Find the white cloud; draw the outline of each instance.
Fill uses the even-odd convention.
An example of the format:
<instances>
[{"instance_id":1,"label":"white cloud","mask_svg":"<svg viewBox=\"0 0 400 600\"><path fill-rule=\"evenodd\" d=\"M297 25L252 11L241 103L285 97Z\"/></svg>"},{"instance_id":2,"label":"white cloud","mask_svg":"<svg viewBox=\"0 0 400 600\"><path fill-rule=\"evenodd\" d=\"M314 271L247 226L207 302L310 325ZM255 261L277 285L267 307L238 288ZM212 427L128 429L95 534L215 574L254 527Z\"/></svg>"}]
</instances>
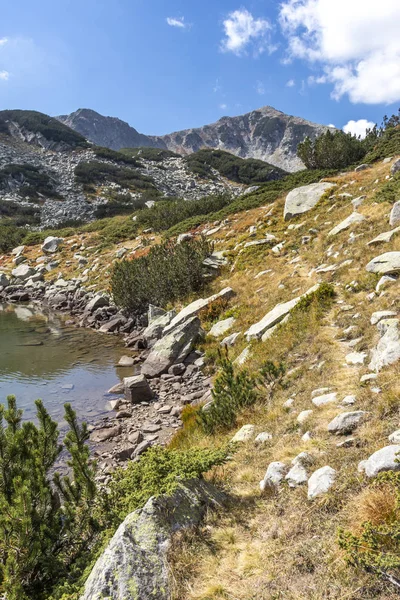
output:
<instances>
[{"instance_id":1,"label":"white cloud","mask_svg":"<svg viewBox=\"0 0 400 600\"><path fill-rule=\"evenodd\" d=\"M220 83L220 80L217 78L214 85L213 90L214 93L218 93L218 92L222 91L222 87Z\"/></svg>"},{"instance_id":2,"label":"white cloud","mask_svg":"<svg viewBox=\"0 0 400 600\"><path fill-rule=\"evenodd\" d=\"M5 70L1 70L0 73L0 80L5 81L7 81L9 78L9 72Z\"/></svg>"},{"instance_id":3,"label":"white cloud","mask_svg":"<svg viewBox=\"0 0 400 600\"><path fill-rule=\"evenodd\" d=\"M227 104L223 103L219 105L219 108L222 110L224 110L228 108Z\"/></svg>"},{"instance_id":4,"label":"white cloud","mask_svg":"<svg viewBox=\"0 0 400 600\"><path fill-rule=\"evenodd\" d=\"M189 27L189 24L185 23L185 21L184 17L167 17L166 20L167 24L173 27L181 28L183 29Z\"/></svg>"},{"instance_id":5,"label":"white cloud","mask_svg":"<svg viewBox=\"0 0 400 600\"><path fill-rule=\"evenodd\" d=\"M328 127L331 128L336 128L334 124L328 124Z\"/></svg>"},{"instance_id":6,"label":"white cloud","mask_svg":"<svg viewBox=\"0 0 400 600\"><path fill-rule=\"evenodd\" d=\"M376 123L364 119L360 119L356 121L351 119L347 124L343 126L343 131L346 133L350 133L357 136L361 136L361 139L365 137L367 129L372 129Z\"/></svg>"},{"instance_id":7,"label":"white cloud","mask_svg":"<svg viewBox=\"0 0 400 600\"><path fill-rule=\"evenodd\" d=\"M0 47L4 45L8 42L8 38L0 38Z\"/></svg>"},{"instance_id":8,"label":"white cloud","mask_svg":"<svg viewBox=\"0 0 400 600\"><path fill-rule=\"evenodd\" d=\"M257 81L255 88L257 93L257 94L261 95L265 95L266 91L264 84L261 81Z\"/></svg>"},{"instance_id":9,"label":"white cloud","mask_svg":"<svg viewBox=\"0 0 400 600\"><path fill-rule=\"evenodd\" d=\"M294 87L295 85L295 80L293 79L291 79L287 81L285 85L290 88L290 87Z\"/></svg>"},{"instance_id":10,"label":"white cloud","mask_svg":"<svg viewBox=\"0 0 400 600\"><path fill-rule=\"evenodd\" d=\"M271 29L271 25L268 20L261 18L254 18L252 14L246 9L242 9L231 12L223 23L225 37L221 43L221 49L225 52L232 52L238 56L243 55L248 47L251 46L255 55L259 55L267 49L270 53L276 50L276 46L271 45L268 33Z\"/></svg>"},{"instance_id":11,"label":"white cloud","mask_svg":"<svg viewBox=\"0 0 400 600\"><path fill-rule=\"evenodd\" d=\"M321 77L315 77L308 83L333 83L332 95L336 100L347 94L352 103L392 103L400 100L400 13L398 0L381 0L377 2L369 0L285 0L281 6L280 21L283 31L288 41L288 58L299 58L321 66Z\"/></svg>"}]
</instances>

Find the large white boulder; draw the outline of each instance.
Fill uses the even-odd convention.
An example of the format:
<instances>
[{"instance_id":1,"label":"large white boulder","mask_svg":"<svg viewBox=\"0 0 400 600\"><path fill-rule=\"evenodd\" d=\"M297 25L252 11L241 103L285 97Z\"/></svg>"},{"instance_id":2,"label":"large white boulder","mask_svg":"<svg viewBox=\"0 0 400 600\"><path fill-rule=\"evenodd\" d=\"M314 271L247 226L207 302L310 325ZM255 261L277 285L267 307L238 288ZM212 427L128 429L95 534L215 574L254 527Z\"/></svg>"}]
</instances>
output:
<instances>
[{"instance_id":1,"label":"large white boulder","mask_svg":"<svg viewBox=\"0 0 400 600\"><path fill-rule=\"evenodd\" d=\"M326 191L334 186L333 184L326 182L319 182L293 189L286 197L284 212L284 217L285 221L304 213L314 208Z\"/></svg>"},{"instance_id":2,"label":"large white boulder","mask_svg":"<svg viewBox=\"0 0 400 600\"><path fill-rule=\"evenodd\" d=\"M219 337L228 331L233 325L235 321L235 317L229 317L229 318L219 321L213 325L210 331L209 330L209 335L213 337Z\"/></svg>"},{"instance_id":3,"label":"large white boulder","mask_svg":"<svg viewBox=\"0 0 400 600\"><path fill-rule=\"evenodd\" d=\"M342 413L338 415L329 423L328 427L328 431L331 433L340 434L344 435L350 433L355 430L358 426L364 419L367 413L363 411L355 411L349 412Z\"/></svg>"},{"instance_id":4,"label":"large white boulder","mask_svg":"<svg viewBox=\"0 0 400 600\"><path fill-rule=\"evenodd\" d=\"M63 238L60 238L52 236L48 236L44 241L44 242L41 247L42 251L46 253L54 253L58 250L61 245L63 241Z\"/></svg>"},{"instance_id":5,"label":"large white boulder","mask_svg":"<svg viewBox=\"0 0 400 600\"><path fill-rule=\"evenodd\" d=\"M243 442L250 441L255 435L255 426L251 424L246 424L239 430L238 430L234 436L231 441L234 442Z\"/></svg>"},{"instance_id":6,"label":"large white boulder","mask_svg":"<svg viewBox=\"0 0 400 600\"><path fill-rule=\"evenodd\" d=\"M352 225L360 223L364 221L365 217L357 212L353 212L352 214L332 229L328 234L328 236L334 236L338 234L352 226Z\"/></svg>"},{"instance_id":7,"label":"large white boulder","mask_svg":"<svg viewBox=\"0 0 400 600\"><path fill-rule=\"evenodd\" d=\"M365 461L364 466L365 474L369 477L373 477L383 471L400 471L400 463L396 461L399 459L400 445L389 445L375 452Z\"/></svg>"},{"instance_id":8,"label":"large white boulder","mask_svg":"<svg viewBox=\"0 0 400 600\"><path fill-rule=\"evenodd\" d=\"M299 303L301 299L318 290L320 284L317 284L300 296L293 299L285 303L279 304L277 305L270 311L258 322L252 325L245 334L248 342L254 339L260 339L266 331L284 319L285 316L289 314L292 309Z\"/></svg>"},{"instance_id":9,"label":"large white boulder","mask_svg":"<svg viewBox=\"0 0 400 600\"><path fill-rule=\"evenodd\" d=\"M273 489L279 486L283 479L288 469L284 463L277 461L270 463L263 479L260 483L260 487L261 491L268 489Z\"/></svg>"},{"instance_id":10,"label":"large white boulder","mask_svg":"<svg viewBox=\"0 0 400 600\"><path fill-rule=\"evenodd\" d=\"M380 339L376 347L372 352L372 358L369 367L372 371L379 372L384 367L392 364L396 362L400 359L400 342L399 319L384 319L379 322L378 327L382 337Z\"/></svg>"},{"instance_id":11,"label":"large white boulder","mask_svg":"<svg viewBox=\"0 0 400 600\"><path fill-rule=\"evenodd\" d=\"M12 270L12 276L19 279L24 280L26 280L35 275L36 271L36 269L24 263L25 264L20 264L19 266Z\"/></svg>"},{"instance_id":12,"label":"large white boulder","mask_svg":"<svg viewBox=\"0 0 400 600\"><path fill-rule=\"evenodd\" d=\"M394 251L385 253L374 258L367 264L366 269L369 272L381 274L385 275L400 272L400 251Z\"/></svg>"}]
</instances>

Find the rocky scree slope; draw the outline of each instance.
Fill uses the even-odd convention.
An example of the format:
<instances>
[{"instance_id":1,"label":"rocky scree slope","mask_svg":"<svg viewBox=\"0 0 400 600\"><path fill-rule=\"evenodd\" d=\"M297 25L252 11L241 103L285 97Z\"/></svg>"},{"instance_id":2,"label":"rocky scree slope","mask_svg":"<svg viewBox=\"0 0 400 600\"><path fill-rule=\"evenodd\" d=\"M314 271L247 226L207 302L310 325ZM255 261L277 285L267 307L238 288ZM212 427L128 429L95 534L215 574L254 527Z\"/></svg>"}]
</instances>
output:
<instances>
[{"instance_id":1,"label":"rocky scree slope","mask_svg":"<svg viewBox=\"0 0 400 600\"><path fill-rule=\"evenodd\" d=\"M398 277L400 270L399 185L400 160L389 157L374 164L283 195L274 202L229 216L225 221L204 224L191 231L190 235L208 235L228 263L209 285L209 294L226 292L230 300L213 319L200 321L194 313L204 301L185 308L177 315L161 313L161 337L151 349L153 365L166 356L166 339L172 325L201 326L207 334L191 366L172 364L163 374L148 371L130 384L130 393L153 391L153 398L133 406L126 402L111 435L116 437L118 449L131 453L145 452L164 424L162 410L170 410L172 429L174 409L187 402L195 412L197 402L209 402L217 350L227 345L237 367L244 366L252 373L258 373L267 360L286 365L284 378L271 394L266 388L257 403L239 412L234 428L208 436L192 423L174 439L175 447L214 446L234 438L239 448L219 477L232 498L229 508L209 517L199 535L176 539L171 566L177 589L174 597L196 600L231 596L238 599L284 597L289 600L326 598L327 589L332 600L371 598L385 600L395 597L389 585L347 565L337 545L338 526L359 531L360 523L373 517L377 524L393 516L368 487L379 472L400 469L395 456L400 449L398 372L400 356ZM138 251L139 240L128 240L96 255L95 236L74 234L54 251L57 275L65 280L57 280L51 270L42 277L66 296L61 302L69 302L69 285L74 295L90 273L99 292L104 287L111 261ZM108 326L119 310L87 290L82 290L82 301L93 324ZM3 284L7 293L11 269L15 268L15 256L2 259ZM24 249L28 269L43 253L41 247ZM26 280L17 286L28 292L36 284L19 271L14 277ZM327 284L336 296L324 303L317 294ZM144 421L145 402L151 402L153 427ZM154 235L145 234L147 244L159 241ZM102 477L107 478L110 459L106 459ZM136 410L141 431L133 430ZM145 355L138 361L144 365L151 354ZM202 400L199 385L208 393ZM76 282L70 282L70 273L76 273Z\"/></svg>"},{"instance_id":2,"label":"rocky scree slope","mask_svg":"<svg viewBox=\"0 0 400 600\"><path fill-rule=\"evenodd\" d=\"M135 158L126 154L115 153L89 144L83 137L51 117L32 111L1 111L0 116L0 202L4 209L1 213L7 215L13 206L15 214L29 212L34 214L27 223L43 227L56 227L61 224L72 221L86 222L109 212L131 212L148 201L164 197L182 197L188 200L197 199L214 194L228 193L234 196L245 192L245 186L229 180L213 168L201 176L193 172L183 158L177 155L149 158L139 155ZM280 176L268 165L264 165L271 170L271 177Z\"/></svg>"},{"instance_id":3,"label":"rocky scree slope","mask_svg":"<svg viewBox=\"0 0 400 600\"><path fill-rule=\"evenodd\" d=\"M124 122L117 119L102 116L89 109L80 109L70 115L57 117L59 120L81 134L94 143L118 150L130 146L151 146L170 150L182 154L190 154L205 148L212 148L224 150L243 158L253 158L260 159L290 172L304 168L303 164L296 154L298 143L303 141L307 135L312 139L329 129L325 126L316 124L301 118L288 115L271 107L267 106L241 116L233 117L224 117L215 123L198 128L188 129L162 136L144 136Z\"/></svg>"}]
</instances>

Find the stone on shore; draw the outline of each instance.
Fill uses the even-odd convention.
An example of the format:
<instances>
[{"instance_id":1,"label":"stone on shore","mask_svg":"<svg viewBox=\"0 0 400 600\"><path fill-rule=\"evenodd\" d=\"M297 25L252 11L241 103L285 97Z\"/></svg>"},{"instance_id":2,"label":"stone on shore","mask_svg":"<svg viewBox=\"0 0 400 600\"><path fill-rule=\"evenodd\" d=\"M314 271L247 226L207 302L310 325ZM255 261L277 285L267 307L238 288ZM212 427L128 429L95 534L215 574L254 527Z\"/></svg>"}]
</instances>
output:
<instances>
[{"instance_id":1,"label":"stone on shore","mask_svg":"<svg viewBox=\"0 0 400 600\"><path fill-rule=\"evenodd\" d=\"M32 277L36 273L36 269L26 264L21 264L12 270L12 276L19 279L24 280L26 280Z\"/></svg>"},{"instance_id":2,"label":"stone on shore","mask_svg":"<svg viewBox=\"0 0 400 600\"><path fill-rule=\"evenodd\" d=\"M148 401L152 399L154 395L151 389L147 380L144 375L138 375L136 376L124 378L124 385L125 397L127 401L134 404L139 403L144 401Z\"/></svg>"}]
</instances>

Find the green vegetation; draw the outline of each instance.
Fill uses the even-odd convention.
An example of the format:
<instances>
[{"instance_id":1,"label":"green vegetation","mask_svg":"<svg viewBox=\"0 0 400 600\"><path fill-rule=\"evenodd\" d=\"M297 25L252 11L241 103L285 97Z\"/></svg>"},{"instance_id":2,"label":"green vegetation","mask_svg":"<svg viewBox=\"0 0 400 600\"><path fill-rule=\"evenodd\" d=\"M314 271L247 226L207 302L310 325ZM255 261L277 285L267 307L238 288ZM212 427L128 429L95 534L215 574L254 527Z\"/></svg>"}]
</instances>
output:
<instances>
[{"instance_id":1,"label":"green vegetation","mask_svg":"<svg viewBox=\"0 0 400 600\"><path fill-rule=\"evenodd\" d=\"M297 151L297 155L303 162L308 169L342 169L358 162L364 158L367 152L372 146L377 136L376 131L370 132L364 140L342 131L333 131L328 130L313 141L308 137L298 145Z\"/></svg>"},{"instance_id":2,"label":"green vegetation","mask_svg":"<svg viewBox=\"0 0 400 600\"><path fill-rule=\"evenodd\" d=\"M81 147L85 148L89 146L84 137L74 131L54 118L36 111L20 110L4 110L0 112L0 130L4 133L8 133L7 121L17 122L20 127L24 127L28 130L42 134L48 141L55 142L63 142L72 147Z\"/></svg>"},{"instance_id":3,"label":"green vegetation","mask_svg":"<svg viewBox=\"0 0 400 600\"><path fill-rule=\"evenodd\" d=\"M167 158L179 158L180 155L169 150L149 147L139 147L137 148L125 148L120 150L119 152L125 155L133 157L144 160L159 162Z\"/></svg>"},{"instance_id":4,"label":"green vegetation","mask_svg":"<svg viewBox=\"0 0 400 600\"><path fill-rule=\"evenodd\" d=\"M123 187L135 190L139 190L154 189L154 184L150 178L143 175L138 171L128 167L105 163L98 161L93 161L89 162L81 162L75 169L75 175L77 182L83 184L85 190L89 193L94 193L96 190L96 186L108 183L116 183Z\"/></svg>"},{"instance_id":5,"label":"green vegetation","mask_svg":"<svg viewBox=\"0 0 400 600\"><path fill-rule=\"evenodd\" d=\"M55 198L61 198L55 191L53 183L48 175L35 166L27 164L9 164L0 169L0 188L6 189L11 181L14 186L18 184L18 194L31 200L37 200L41 196Z\"/></svg>"},{"instance_id":6,"label":"green vegetation","mask_svg":"<svg viewBox=\"0 0 400 600\"><path fill-rule=\"evenodd\" d=\"M22 228L15 225L11 220L7 219L2 219L0 222L0 253L5 253L9 252L14 248L22 243L24 239L26 234L26 230Z\"/></svg>"},{"instance_id":7,"label":"green vegetation","mask_svg":"<svg viewBox=\"0 0 400 600\"><path fill-rule=\"evenodd\" d=\"M15 397L7 397L8 407L0 406L0 589L6 593L9 600L20 600L38 598L61 576L67 576L68 565L84 551L93 536L96 527L92 515L92 504L96 494L94 479L94 468L89 459L89 449L85 443L88 438L87 425L79 426L74 412L69 405L65 405L65 418L70 428L64 439L64 446L70 456L68 463L71 469L72 479L55 473L53 477L49 475L63 447L58 442L59 432L56 424L50 417L40 400L36 401L38 427L30 422L21 423L22 411L17 409Z\"/></svg>"},{"instance_id":8,"label":"green vegetation","mask_svg":"<svg viewBox=\"0 0 400 600\"><path fill-rule=\"evenodd\" d=\"M400 173L396 173L392 180L387 181L378 191L375 196L375 200L379 202L387 202L391 204L399 200L400 196Z\"/></svg>"},{"instance_id":9,"label":"green vegetation","mask_svg":"<svg viewBox=\"0 0 400 600\"><path fill-rule=\"evenodd\" d=\"M114 299L117 304L132 311L146 310L150 303L165 307L168 303L185 298L191 293L200 291L204 285L204 270L203 261L212 251L212 244L202 239L179 244L170 241L152 247L147 255L134 260L123 260L115 264L111 276L111 287Z\"/></svg>"},{"instance_id":10,"label":"green vegetation","mask_svg":"<svg viewBox=\"0 0 400 600\"><path fill-rule=\"evenodd\" d=\"M118 151L113 150L105 147L93 146L92 149L98 158L115 161L115 162L130 165L137 167L140 166L137 160L125 153Z\"/></svg>"},{"instance_id":11,"label":"green vegetation","mask_svg":"<svg viewBox=\"0 0 400 600\"><path fill-rule=\"evenodd\" d=\"M150 497L173 493L179 484L179 480L183 481L201 477L203 473L207 472L215 466L221 465L226 462L228 454L232 452L232 448L227 447L211 449L200 449L194 448L188 451L180 451L156 446L148 450L140 462L129 462L126 468L117 471L109 487L109 492L106 497L106 510L114 526L118 526L127 514L144 505Z\"/></svg>"},{"instance_id":12,"label":"green vegetation","mask_svg":"<svg viewBox=\"0 0 400 600\"><path fill-rule=\"evenodd\" d=\"M382 160L387 157L395 156L400 154L400 126L398 125L386 129L375 145L368 153L365 158L366 162L370 163L378 160Z\"/></svg>"},{"instance_id":13,"label":"green vegetation","mask_svg":"<svg viewBox=\"0 0 400 600\"><path fill-rule=\"evenodd\" d=\"M185 159L190 170L201 177L208 178L213 178L212 168L216 170L223 176L234 182L250 185L262 183L273 180L282 178L286 173L285 171L261 160L253 159L244 159L222 150L203 149L186 157Z\"/></svg>"}]
</instances>

